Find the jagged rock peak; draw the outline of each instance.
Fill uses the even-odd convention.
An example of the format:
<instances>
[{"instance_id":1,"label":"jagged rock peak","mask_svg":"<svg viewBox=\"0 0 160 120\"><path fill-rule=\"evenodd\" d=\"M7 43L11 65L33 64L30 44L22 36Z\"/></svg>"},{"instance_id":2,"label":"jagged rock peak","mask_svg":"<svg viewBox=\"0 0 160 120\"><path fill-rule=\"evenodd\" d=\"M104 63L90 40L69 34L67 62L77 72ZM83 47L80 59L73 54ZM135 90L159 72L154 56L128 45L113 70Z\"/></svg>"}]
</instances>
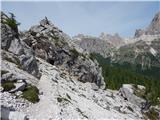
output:
<instances>
[{"instance_id":1,"label":"jagged rock peak","mask_svg":"<svg viewBox=\"0 0 160 120\"><path fill-rule=\"evenodd\" d=\"M103 33L105 32L102 32L99 37L100 38L107 41L114 46L117 47L124 45L125 42L124 41L122 38L123 37L119 37L121 36L117 33L114 34L114 35Z\"/></svg>"},{"instance_id":2,"label":"jagged rock peak","mask_svg":"<svg viewBox=\"0 0 160 120\"><path fill-rule=\"evenodd\" d=\"M23 37L23 41L35 51L36 56L45 60L51 64L63 68L67 71L69 71L71 76L76 76L79 81L86 82L92 82L96 83L99 87L105 86L105 84L103 78L101 74L101 70L98 65L99 64L95 62L90 59L88 53L87 55L85 54L72 44L70 37L63 32L58 28L53 25L46 17L45 19L41 20L39 24L39 25L32 26L24 35Z\"/></svg>"},{"instance_id":3,"label":"jagged rock peak","mask_svg":"<svg viewBox=\"0 0 160 120\"><path fill-rule=\"evenodd\" d=\"M160 34L160 12L159 12L153 17L155 18L153 18L151 23L147 29L147 34L154 34L152 35L156 34Z\"/></svg>"},{"instance_id":4,"label":"jagged rock peak","mask_svg":"<svg viewBox=\"0 0 160 120\"><path fill-rule=\"evenodd\" d=\"M137 29L135 33L135 38L137 38L143 35L159 35L160 33L160 12L156 13L150 24L147 28L143 30L141 29Z\"/></svg>"}]
</instances>

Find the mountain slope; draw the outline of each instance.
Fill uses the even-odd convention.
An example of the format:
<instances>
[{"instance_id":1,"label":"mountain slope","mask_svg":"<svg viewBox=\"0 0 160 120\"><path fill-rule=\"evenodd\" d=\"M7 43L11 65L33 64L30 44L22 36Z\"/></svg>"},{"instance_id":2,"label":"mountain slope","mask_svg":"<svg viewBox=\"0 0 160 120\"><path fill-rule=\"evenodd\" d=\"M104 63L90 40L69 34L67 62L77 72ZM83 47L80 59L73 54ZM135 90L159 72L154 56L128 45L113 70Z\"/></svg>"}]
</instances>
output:
<instances>
[{"instance_id":1,"label":"mountain slope","mask_svg":"<svg viewBox=\"0 0 160 120\"><path fill-rule=\"evenodd\" d=\"M46 18L40 22L40 24L33 26L27 32L19 34L17 25L14 15L11 14L11 18L2 13L1 15L2 21L1 27L3 36L1 40L2 44L1 82L2 84L1 89L1 96L0 103L2 112L1 119L18 120L23 120L34 119L38 120L62 119L87 119L91 120L104 119L150 119L154 118L159 119L158 115L159 109L158 107L152 106L144 99L137 95L146 90L145 86L136 86L128 84L124 85L117 91L110 90L108 89L104 90L105 84L103 78L101 69L96 61L91 59L88 53L84 54L82 49L74 47L77 46L72 42L68 36L56 27Z\"/></svg>"},{"instance_id":2,"label":"mountain slope","mask_svg":"<svg viewBox=\"0 0 160 120\"><path fill-rule=\"evenodd\" d=\"M83 35L78 35L73 38L73 39L75 43L85 51L90 53L95 52L96 52L102 55L103 56L107 57L112 55L112 52L115 48L113 45L106 40L98 38L98 37L87 36Z\"/></svg>"},{"instance_id":3,"label":"mountain slope","mask_svg":"<svg viewBox=\"0 0 160 120\"><path fill-rule=\"evenodd\" d=\"M155 15L150 24L147 28L143 30L141 29L136 30L135 35L135 37L139 37L143 35L156 35L160 34L160 12L159 12L156 14Z\"/></svg>"}]
</instances>

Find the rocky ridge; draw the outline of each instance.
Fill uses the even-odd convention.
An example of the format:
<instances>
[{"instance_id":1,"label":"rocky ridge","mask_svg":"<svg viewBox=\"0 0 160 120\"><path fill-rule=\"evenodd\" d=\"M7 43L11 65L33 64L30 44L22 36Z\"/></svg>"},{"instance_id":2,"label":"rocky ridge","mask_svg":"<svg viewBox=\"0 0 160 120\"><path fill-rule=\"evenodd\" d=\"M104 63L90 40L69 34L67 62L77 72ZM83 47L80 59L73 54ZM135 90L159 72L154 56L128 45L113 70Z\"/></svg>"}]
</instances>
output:
<instances>
[{"instance_id":1,"label":"rocky ridge","mask_svg":"<svg viewBox=\"0 0 160 120\"><path fill-rule=\"evenodd\" d=\"M72 43L70 38L64 33L56 27L49 21L46 18L41 21L39 25L32 26L25 34L22 38L23 41L35 51L35 55L45 60L51 64L57 66L61 67L65 69L69 72L71 76L76 76L78 80L82 81L83 82L92 82L96 83L99 87L101 87L105 86L102 75L101 74L101 70L98 66L98 63L91 61L88 54L83 54L83 51L82 51L76 47L75 47L74 43Z\"/></svg>"},{"instance_id":2,"label":"rocky ridge","mask_svg":"<svg viewBox=\"0 0 160 120\"><path fill-rule=\"evenodd\" d=\"M118 33L117 33L113 35L108 34L104 33L101 33L101 36L100 34L99 38L107 41L115 47L118 48L121 46L125 45L125 43L123 39L123 38L120 37Z\"/></svg>"},{"instance_id":3,"label":"rocky ridge","mask_svg":"<svg viewBox=\"0 0 160 120\"><path fill-rule=\"evenodd\" d=\"M100 54L105 57L112 56L113 50L115 49L114 45L113 45L109 42L106 40L99 38L100 37L87 36L79 34L80 35L78 35L74 37L73 38L74 43L76 44L80 47L86 52L91 53L95 52Z\"/></svg>"},{"instance_id":4,"label":"rocky ridge","mask_svg":"<svg viewBox=\"0 0 160 120\"><path fill-rule=\"evenodd\" d=\"M154 17L151 22L149 26L145 29L144 30L140 29L137 29L135 33L135 38L138 37L142 36L143 35L156 35L160 34L160 12L158 12Z\"/></svg>"},{"instance_id":5,"label":"rocky ridge","mask_svg":"<svg viewBox=\"0 0 160 120\"><path fill-rule=\"evenodd\" d=\"M72 42L68 36L56 27L46 18L40 22L40 24L32 27L26 32L19 35L18 30L14 21L3 13L1 13L2 22L1 27L2 58L1 67L1 98L0 100L2 111L1 119L21 120L34 119L38 120L43 119L96 119L142 119L146 118L143 108L147 105L145 100L135 95L133 91L146 88L142 87L135 88L134 85L125 85L118 91L108 90L104 90L105 84L101 72L102 72L97 62L90 59L88 53L83 54L83 49L79 48ZM31 103L31 102L33 95L37 103ZM29 95L26 92L31 91ZM147 112L151 109L147 108ZM33 94L36 90L38 92Z\"/></svg>"},{"instance_id":6,"label":"rocky ridge","mask_svg":"<svg viewBox=\"0 0 160 120\"><path fill-rule=\"evenodd\" d=\"M160 60L159 62L160 56L160 52L159 47L160 49L160 42L159 44L160 38L160 12L158 12L154 17L151 22L149 26L144 30L136 30L135 35L133 38L124 39L119 36L118 34L112 35L107 34L103 33L99 37L95 37L80 35L74 37L75 43L86 51L90 53L97 53L101 55L106 58L110 58L111 62L121 64L127 63L137 65L141 65L142 70L154 67L158 67L159 69L160 64Z\"/></svg>"}]
</instances>

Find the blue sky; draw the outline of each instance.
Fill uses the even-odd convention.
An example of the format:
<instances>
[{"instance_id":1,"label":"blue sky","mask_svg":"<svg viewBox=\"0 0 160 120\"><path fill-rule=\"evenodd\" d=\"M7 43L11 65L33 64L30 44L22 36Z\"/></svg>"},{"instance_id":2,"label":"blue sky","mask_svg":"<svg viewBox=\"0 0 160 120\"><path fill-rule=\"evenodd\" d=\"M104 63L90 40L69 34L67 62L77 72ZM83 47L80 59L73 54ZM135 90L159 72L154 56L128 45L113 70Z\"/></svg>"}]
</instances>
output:
<instances>
[{"instance_id":1,"label":"blue sky","mask_svg":"<svg viewBox=\"0 0 160 120\"><path fill-rule=\"evenodd\" d=\"M16 19L22 24L18 27L22 30L26 30L28 29L33 25L38 24L38 22L46 16L58 27L71 36L72 36L76 35L80 33L89 35L98 36L99 36L101 32L109 33L110 34L119 33L121 36L126 37L133 36L135 31L135 29L147 27L155 14L159 9L160 11L160 2L150 2L96 2L43 2L4 2L3 0L2 5L2 10L7 13L10 12L14 13L16 15Z\"/></svg>"}]
</instances>

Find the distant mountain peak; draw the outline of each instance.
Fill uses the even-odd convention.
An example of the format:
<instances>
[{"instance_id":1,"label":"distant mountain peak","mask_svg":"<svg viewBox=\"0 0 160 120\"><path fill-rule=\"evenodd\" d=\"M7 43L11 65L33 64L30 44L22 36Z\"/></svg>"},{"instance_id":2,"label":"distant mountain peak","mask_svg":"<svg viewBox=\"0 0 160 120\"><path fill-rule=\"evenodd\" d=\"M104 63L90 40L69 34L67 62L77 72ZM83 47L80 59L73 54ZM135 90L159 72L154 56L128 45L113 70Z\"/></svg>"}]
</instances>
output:
<instances>
[{"instance_id":1,"label":"distant mountain peak","mask_svg":"<svg viewBox=\"0 0 160 120\"><path fill-rule=\"evenodd\" d=\"M99 38L107 41L111 44L116 47L120 47L120 46L124 45L124 41L120 36L118 33L116 33L113 35L112 35L102 32L99 37Z\"/></svg>"},{"instance_id":2,"label":"distant mountain peak","mask_svg":"<svg viewBox=\"0 0 160 120\"><path fill-rule=\"evenodd\" d=\"M135 33L135 36L136 38L141 36L144 35L156 35L160 34L160 12L159 12L157 13L156 13L150 24L147 28L143 30L144 29L137 29Z\"/></svg>"}]
</instances>

